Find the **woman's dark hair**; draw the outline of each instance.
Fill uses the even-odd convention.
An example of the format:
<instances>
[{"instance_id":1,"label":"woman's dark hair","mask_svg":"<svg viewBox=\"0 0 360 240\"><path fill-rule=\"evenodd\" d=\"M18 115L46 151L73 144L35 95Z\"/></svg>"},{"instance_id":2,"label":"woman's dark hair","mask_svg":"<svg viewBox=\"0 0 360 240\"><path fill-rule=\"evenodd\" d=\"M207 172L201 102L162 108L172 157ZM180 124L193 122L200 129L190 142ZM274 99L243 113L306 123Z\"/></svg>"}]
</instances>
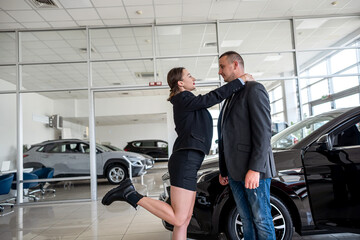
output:
<instances>
[{"instance_id":1,"label":"woman's dark hair","mask_svg":"<svg viewBox=\"0 0 360 240\"><path fill-rule=\"evenodd\" d=\"M170 94L168 99L166 100L170 101L173 96L180 92L177 82L182 80L182 78L183 70L186 68L182 67L177 67L172 69L168 72L167 78L167 82L170 88Z\"/></svg>"}]
</instances>

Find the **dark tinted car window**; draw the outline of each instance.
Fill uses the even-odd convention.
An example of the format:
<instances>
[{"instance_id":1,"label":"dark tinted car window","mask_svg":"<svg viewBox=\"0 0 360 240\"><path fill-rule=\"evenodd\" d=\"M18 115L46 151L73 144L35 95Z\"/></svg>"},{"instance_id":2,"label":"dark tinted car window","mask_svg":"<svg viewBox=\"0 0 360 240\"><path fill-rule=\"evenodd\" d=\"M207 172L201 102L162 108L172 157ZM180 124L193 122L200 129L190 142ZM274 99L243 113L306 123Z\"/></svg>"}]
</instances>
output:
<instances>
[{"instance_id":1,"label":"dark tinted car window","mask_svg":"<svg viewBox=\"0 0 360 240\"><path fill-rule=\"evenodd\" d=\"M43 146L38 149L39 152L49 152L57 145L53 144L47 144Z\"/></svg>"},{"instance_id":2,"label":"dark tinted car window","mask_svg":"<svg viewBox=\"0 0 360 240\"><path fill-rule=\"evenodd\" d=\"M351 146L353 146L360 145L360 128L359 130L360 123L358 122L355 124L351 124L351 126L343 130L335 136L334 141L334 147Z\"/></svg>"},{"instance_id":3,"label":"dark tinted car window","mask_svg":"<svg viewBox=\"0 0 360 240\"><path fill-rule=\"evenodd\" d=\"M153 141L146 141L142 142L142 145L140 146L147 147L154 147L155 145Z\"/></svg>"}]
</instances>

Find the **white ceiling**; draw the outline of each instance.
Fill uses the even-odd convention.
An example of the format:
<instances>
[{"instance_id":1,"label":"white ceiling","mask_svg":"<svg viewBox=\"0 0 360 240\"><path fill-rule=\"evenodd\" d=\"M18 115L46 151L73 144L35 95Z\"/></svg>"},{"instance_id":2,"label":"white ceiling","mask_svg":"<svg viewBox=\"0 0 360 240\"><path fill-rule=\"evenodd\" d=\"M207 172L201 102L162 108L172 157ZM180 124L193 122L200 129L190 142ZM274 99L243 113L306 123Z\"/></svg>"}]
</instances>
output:
<instances>
[{"instance_id":1,"label":"white ceiling","mask_svg":"<svg viewBox=\"0 0 360 240\"><path fill-rule=\"evenodd\" d=\"M35 8L30 2L30 0L1 0L0 5L0 29L48 28L90 26L110 26L115 25L159 23L176 23L200 21L265 18L299 16L311 15L340 14L358 13L360 10L360 0L354 0L243 0L134 0L52 0L57 4L57 8ZM142 14L136 12L141 10Z\"/></svg>"}]
</instances>

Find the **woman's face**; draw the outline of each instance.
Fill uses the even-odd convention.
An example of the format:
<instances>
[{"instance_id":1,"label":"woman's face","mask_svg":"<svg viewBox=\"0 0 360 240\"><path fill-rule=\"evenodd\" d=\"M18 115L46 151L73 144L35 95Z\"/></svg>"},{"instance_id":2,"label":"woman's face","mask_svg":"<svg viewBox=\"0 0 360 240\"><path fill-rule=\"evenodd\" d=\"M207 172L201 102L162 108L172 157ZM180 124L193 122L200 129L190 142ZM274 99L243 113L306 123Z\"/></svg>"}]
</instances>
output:
<instances>
[{"instance_id":1,"label":"woman's face","mask_svg":"<svg viewBox=\"0 0 360 240\"><path fill-rule=\"evenodd\" d=\"M183 69L182 74L182 81L181 79L178 83L180 91L191 91L195 89L195 78L191 76L187 69Z\"/></svg>"}]
</instances>

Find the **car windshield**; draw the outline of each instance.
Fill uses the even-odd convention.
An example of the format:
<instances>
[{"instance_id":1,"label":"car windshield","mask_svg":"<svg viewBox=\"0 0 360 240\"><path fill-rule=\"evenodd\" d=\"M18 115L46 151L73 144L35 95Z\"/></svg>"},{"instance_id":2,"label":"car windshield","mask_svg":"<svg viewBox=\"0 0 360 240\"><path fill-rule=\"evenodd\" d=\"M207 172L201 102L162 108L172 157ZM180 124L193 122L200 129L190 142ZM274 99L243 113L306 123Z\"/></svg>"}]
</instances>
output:
<instances>
[{"instance_id":1,"label":"car windshield","mask_svg":"<svg viewBox=\"0 0 360 240\"><path fill-rule=\"evenodd\" d=\"M111 152L112 150L105 146L100 144L96 144L96 147L100 149L104 152Z\"/></svg>"},{"instance_id":2,"label":"car windshield","mask_svg":"<svg viewBox=\"0 0 360 240\"><path fill-rule=\"evenodd\" d=\"M271 140L271 144L273 149L288 149L302 141L303 139L328 122L335 118L343 113L339 111L337 112L331 112L327 114L322 114L317 116L311 117L301 121L277 134L273 136Z\"/></svg>"}]
</instances>

